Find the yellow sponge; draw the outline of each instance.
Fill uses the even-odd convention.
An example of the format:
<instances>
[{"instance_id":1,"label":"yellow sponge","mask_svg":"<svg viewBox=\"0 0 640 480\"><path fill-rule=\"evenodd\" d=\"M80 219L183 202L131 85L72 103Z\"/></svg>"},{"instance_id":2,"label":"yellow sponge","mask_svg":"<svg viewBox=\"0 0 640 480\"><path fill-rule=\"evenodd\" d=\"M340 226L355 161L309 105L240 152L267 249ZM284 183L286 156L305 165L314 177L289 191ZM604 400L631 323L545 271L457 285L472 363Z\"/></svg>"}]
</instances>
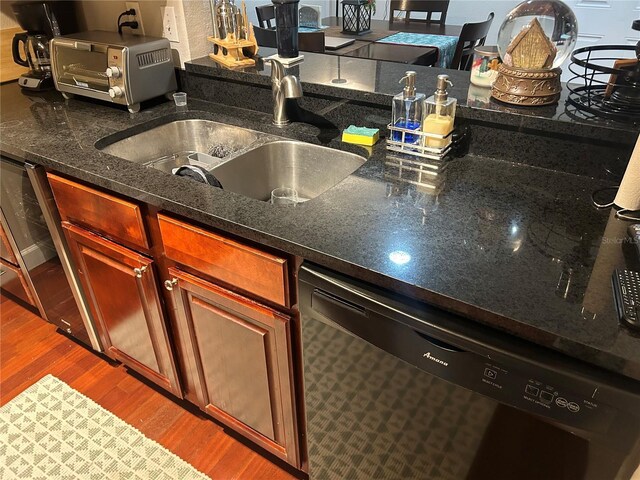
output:
<instances>
[{"instance_id":1,"label":"yellow sponge","mask_svg":"<svg viewBox=\"0 0 640 480\"><path fill-rule=\"evenodd\" d=\"M379 140L379 129L375 128L358 127L351 125L343 131L342 138L343 142L361 145L372 146Z\"/></svg>"}]
</instances>

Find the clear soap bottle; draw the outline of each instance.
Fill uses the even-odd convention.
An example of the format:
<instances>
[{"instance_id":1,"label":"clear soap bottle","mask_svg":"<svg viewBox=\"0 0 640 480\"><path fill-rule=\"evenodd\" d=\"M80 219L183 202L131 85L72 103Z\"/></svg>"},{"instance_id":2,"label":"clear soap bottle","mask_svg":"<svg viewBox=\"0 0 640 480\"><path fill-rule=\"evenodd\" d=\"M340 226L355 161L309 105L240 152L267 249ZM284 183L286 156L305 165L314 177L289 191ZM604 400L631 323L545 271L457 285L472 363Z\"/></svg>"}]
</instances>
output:
<instances>
[{"instance_id":1,"label":"clear soap bottle","mask_svg":"<svg viewBox=\"0 0 640 480\"><path fill-rule=\"evenodd\" d=\"M405 86L402 92L393 97L393 106L392 104L393 126L411 130L415 130L419 131L422 124L423 112L423 106L425 95L421 93L416 93L416 71L407 71L399 83L405 82ZM402 142L404 133L404 143L417 144L421 135L404 132L396 131L392 131L392 140Z\"/></svg>"},{"instance_id":2,"label":"clear soap bottle","mask_svg":"<svg viewBox=\"0 0 640 480\"><path fill-rule=\"evenodd\" d=\"M426 133L441 135L447 135L452 132L454 125L457 100L448 96L447 86L453 86L448 75L438 75L437 80L437 88L434 94L425 100L425 109L422 130ZM451 142L451 136L443 139L424 136L423 138L424 146L435 148L446 148Z\"/></svg>"}]
</instances>

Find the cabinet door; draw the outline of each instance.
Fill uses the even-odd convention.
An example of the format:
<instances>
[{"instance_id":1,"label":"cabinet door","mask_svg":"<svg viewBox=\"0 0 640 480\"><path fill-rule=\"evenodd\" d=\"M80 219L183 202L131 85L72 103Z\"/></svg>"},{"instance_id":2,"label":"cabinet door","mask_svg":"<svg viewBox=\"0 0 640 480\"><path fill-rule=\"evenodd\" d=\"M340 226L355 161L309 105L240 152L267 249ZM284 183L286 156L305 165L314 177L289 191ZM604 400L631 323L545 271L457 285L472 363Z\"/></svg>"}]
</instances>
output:
<instances>
[{"instance_id":1,"label":"cabinet door","mask_svg":"<svg viewBox=\"0 0 640 480\"><path fill-rule=\"evenodd\" d=\"M174 268L168 270L173 279L165 284L172 290L175 304L178 334L183 346L182 351L187 352L183 372L187 374L186 384L193 388L201 407L211 415L291 464L299 468L299 458L291 358L290 318L276 311Z\"/></svg>"},{"instance_id":2,"label":"cabinet door","mask_svg":"<svg viewBox=\"0 0 640 480\"><path fill-rule=\"evenodd\" d=\"M0 289L9 293L26 303L34 307L36 304L28 284L20 268L0 258Z\"/></svg>"},{"instance_id":3,"label":"cabinet door","mask_svg":"<svg viewBox=\"0 0 640 480\"><path fill-rule=\"evenodd\" d=\"M173 357L163 317L155 280L152 260L65 221L63 226L84 288L107 355L123 363L176 395L181 396Z\"/></svg>"}]
</instances>

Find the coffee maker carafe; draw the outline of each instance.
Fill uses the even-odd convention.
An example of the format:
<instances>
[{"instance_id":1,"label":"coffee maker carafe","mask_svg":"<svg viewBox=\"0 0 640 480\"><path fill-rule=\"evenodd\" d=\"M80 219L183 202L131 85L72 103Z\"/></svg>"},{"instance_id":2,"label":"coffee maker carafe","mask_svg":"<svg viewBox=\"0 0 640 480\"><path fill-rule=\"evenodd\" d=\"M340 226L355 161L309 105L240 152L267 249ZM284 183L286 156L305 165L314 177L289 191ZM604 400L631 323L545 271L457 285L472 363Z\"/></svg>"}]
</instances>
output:
<instances>
[{"instance_id":1,"label":"coffee maker carafe","mask_svg":"<svg viewBox=\"0 0 640 480\"><path fill-rule=\"evenodd\" d=\"M42 1L40 2L18 2L11 5L14 14L18 23L26 32L19 33L14 36L12 44L13 59L15 63L29 68L28 72L20 76L18 83L22 88L34 90L43 90L54 86L51 70L49 47L50 40L55 36L78 32L75 2L71 1Z\"/></svg>"},{"instance_id":2,"label":"coffee maker carafe","mask_svg":"<svg viewBox=\"0 0 640 480\"><path fill-rule=\"evenodd\" d=\"M31 35L25 32L16 34L13 39L12 48L13 58L14 62L22 66L29 68L29 72L21 77L19 82L22 87L41 89L53 87L49 51L49 38L43 34L39 34Z\"/></svg>"}]
</instances>

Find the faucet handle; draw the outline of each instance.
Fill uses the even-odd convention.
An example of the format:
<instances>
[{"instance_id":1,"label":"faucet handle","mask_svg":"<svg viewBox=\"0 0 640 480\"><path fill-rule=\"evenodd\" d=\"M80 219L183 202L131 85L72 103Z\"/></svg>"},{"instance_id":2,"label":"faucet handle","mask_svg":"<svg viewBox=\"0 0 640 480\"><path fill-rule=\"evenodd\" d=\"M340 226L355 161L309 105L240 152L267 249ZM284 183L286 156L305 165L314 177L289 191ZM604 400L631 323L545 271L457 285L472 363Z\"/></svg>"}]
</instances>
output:
<instances>
[{"instance_id":1,"label":"faucet handle","mask_svg":"<svg viewBox=\"0 0 640 480\"><path fill-rule=\"evenodd\" d=\"M285 75L285 70L283 64L277 59L272 58L267 60L271 63L271 80L281 80Z\"/></svg>"}]
</instances>

